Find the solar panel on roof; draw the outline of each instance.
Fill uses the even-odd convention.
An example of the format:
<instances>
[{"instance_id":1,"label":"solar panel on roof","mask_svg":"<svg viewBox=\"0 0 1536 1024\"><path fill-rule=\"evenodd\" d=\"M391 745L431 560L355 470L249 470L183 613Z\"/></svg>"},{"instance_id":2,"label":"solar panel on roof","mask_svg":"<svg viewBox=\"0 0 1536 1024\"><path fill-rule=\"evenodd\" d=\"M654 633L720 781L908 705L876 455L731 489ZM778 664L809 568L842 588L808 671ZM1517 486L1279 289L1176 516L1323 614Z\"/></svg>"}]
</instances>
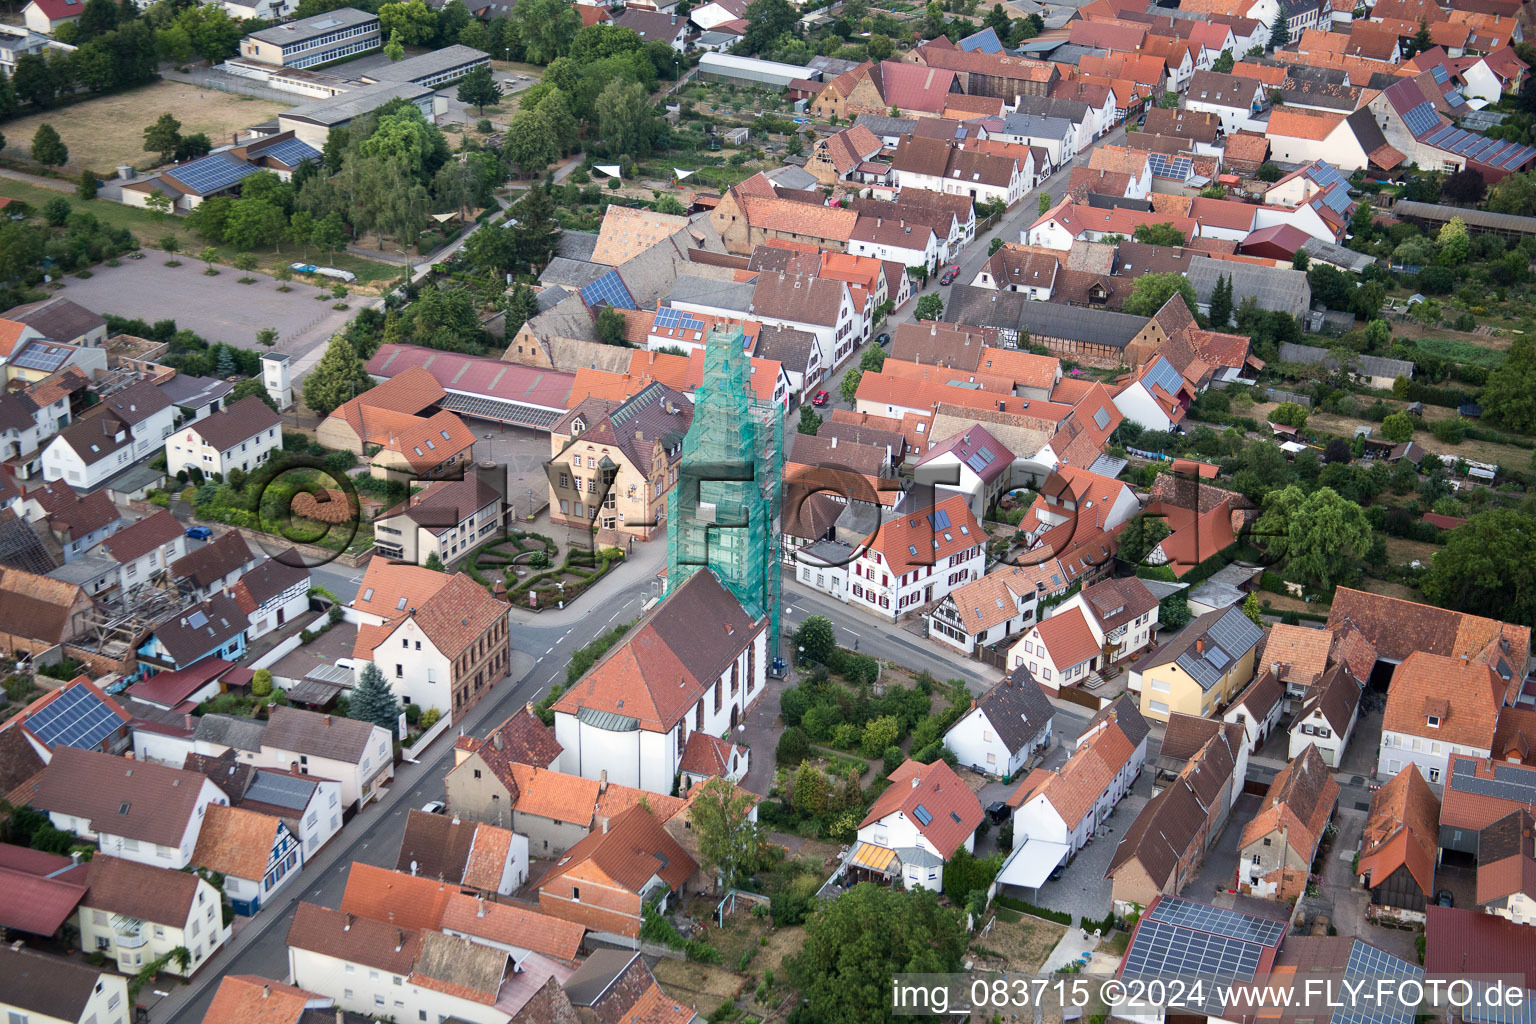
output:
<instances>
[{"instance_id":1,"label":"solar panel on roof","mask_svg":"<svg viewBox=\"0 0 1536 1024\"><path fill-rule=\"evenodd\" d=\"M914 810L914 816L920 824L925 826L931 823L932 819L931 814L923 804L918 804Z\"/></svg>"},{"instance_id":2,"label":"solar panel on roof","mask_svg":"<svg viewBox=\"0 0 1536 1024\"><path fill-rule=\"evenodd\" d=\"M1095 411L1093 418L1096 425L1101 430L1106 428L1110 418L1106 409L1102 407Z\"/></svg>"},{"instance_id":3,"label":"solar panel on roof","mask_svg":"<svg viewBox=\"0 0 1536 1024\"><path fill-rule=\"evenodd\" d=\"M1214 646L1205 651L1205 656L1218 670L1222 669L1228 664L1230 660L1224 651L1219 648Z\"/></svg>"},{"instance_id":4,"label":"solar panel on roof","mask_svg":"<svg viewBox=\"0 0 1536 1024\"><path fill-rule=\"evenodd\" d=\"M1240 940L1255 942L1265 946L1273 946L1277 944L1284 930L1284 922L1273 920L1175 897L1163 897L1149 916L1150 920L1165 922L1179 927L1196 929Z\"/></svg>"},{"instance_id":5,"label":"solar panel on roof","mask_svg":"<svg viewBox=\"0 0 1536 1024\"><path fill-rule=\"evenodd\" d=\"M63 365L69 358L70 350L59 346L40 343L29 344L12 362L15 366L51 373Z\"/></svg>"},{"instance_id":6,"label":"solar panel on roof","mask_svg":"<svg viewBox=\"0 0 1536 1024\"><path fill-rule=\"evenodd\" d=\"M1445 84L1449 77L1448 71L1443 64L1439 64L1431 68L1431 73L1435 82L1439 84Z\"/></svg>"},{"instance_id":7,"label":"solar panel on roof","mask_svg":"<svg viewBox=\"0 0 1536 1024\"><path fill-rule=\"evenodd\" d=\"M986 463L980 459L978 455L974 454L967 458L966 462L969 467L979 475L983 474L986 469Z\"/></svg>"},{"instance_id":8,"label":"solar panel on roof","mask_svg":"<svg viewBox=\"0 0 1536 1024\"><path fill-rule=\"evenodd\" d=\"M1159 357L1154 362L1146 374L1145 381L1151 385L1158 386L1170 395L1176 395L1182 383L1182 377L1166 359Z\"/></svg>"},{"instance_id":9,"label":"solar panel on roof","mask_svg":"<svg viewBox=\"0 0 1536 1024\"><path fill-rule=\"evenodd\" d=\"M322 154L313 147L297 138L290 138L258 152L257 156L273 158L289 166L293 167L310 160L318 159Z\"/></svg>"},{"instance_id":10,"label":"solar panel on roof","mask_svg":"<svg viewBox=\"0 0 1536 1024\"><path fill-rule=\"evenodd\" d=\"M1433 105L1426 101L1407 111L1404 115L1404 120L1409 130L1416 138L1434 130L1441 123L1440 118Z\"/></svg>"},{"instance_id":11,"label":"solar panel on roof","mask_svg":"<svg viewBox=\"0 0 1536 1024\"><path fill-rule=\"evenodd\" d=\"M1308 176L1315 182L1324 188L1335 183L1348 187L1348 180L1338 169L1320 159L1308 168Z\"/></svg>"},{"instance_id":12,"label":"solar panel on roof","mask_svg":"<svg viewBox=\"0 0 1536 1024\"><path fill-rule=\"evenodd\" d=\"M26 720L26 726L41 742L50 747L61 745L83 749L93 749L124 724L123 720L86 686L75 686L62 691L55 699Z\"/></svg>"},{"instance_id":13,"label":"solar panel on roof","mask_svg":"<svg viewBox=\"0 0 1536 1024\"><path fill-rule=\"evenodd\" d=\"M1423 979L1424 971L1417 966L1356 939L1352 945L1345 971L1347 977L1362 979L1396 977ZM1369 1000L1352 1001L1350 1006L1334 1011L1332 1024L1408 1024L1416 1019L1416 1009L1389 998L1381 1001Z\"/></svg>"},{"instance_id":14,"label":"solar panel on roof","mask_svg":"<svg viewBox=\"0 0 1536 1024\"><path fill-rule=\"evenodd\" d=\"M438 404L442 409L473 417L540 428L547 428L563 416L562 412L515 403L498 399L466 395L450 392Z\"/></svg>"},{"instance_id":15,"label":"solar panel on roof","mask_svg":"<svg viewBox=\"0 0 1536 1024\"><path fill-rule=\"evenodd\" d=\"M940 509L928 517L930 524L936 529L941 530L949 528L951 524L947 511Z\"/></svg>"},{"instance_id":16,"label":"solar panel on roof","mask_svg":"<svg viewBox=\"0 0 1536 1024\"><path fill-rule=\"evenodd\" d=\"M608 305L616 308L633 309L638 308L617 270L613 270L580 289L580 294L588 306Z\"/></svg>"},{"instance_id":17,"label":"solar panel on roof","mask_svg":"<svg viewBox=\"0 0 1536 1024\"><path fill-rule=\"evenodd\" d=\"M214 154L173 169L166 173L196 193L204 195L224 189L257 172L258 168L254 165L224 154Z\"/></svg>"},{"instance_id":18,"label":"solar panel on roof","mask_svg":"<svg viewBox=\"0 0 1536 1024\"><path fill-rule=\"evenodd\" d=\"M1190 179L1192 173L1192 161L1189 157L1181 156L1171 156L1153 151L1148 157L1150 167L1154 176L1182 181Z\"/></svg>"}]
</instances>

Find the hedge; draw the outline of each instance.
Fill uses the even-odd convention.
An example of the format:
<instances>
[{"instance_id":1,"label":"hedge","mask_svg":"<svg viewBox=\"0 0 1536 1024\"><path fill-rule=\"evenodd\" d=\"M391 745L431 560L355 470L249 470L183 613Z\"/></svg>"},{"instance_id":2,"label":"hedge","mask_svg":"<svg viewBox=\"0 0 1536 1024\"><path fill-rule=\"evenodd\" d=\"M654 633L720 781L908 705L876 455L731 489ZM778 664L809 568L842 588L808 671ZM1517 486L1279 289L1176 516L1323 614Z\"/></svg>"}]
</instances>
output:
<instances>
[{"instance_id":1,"label":"hedge","mask_svg":"<svg viewBox=\"0 0 1536 1024\"><path fill-rule=\"evenodd\" d=\"M1022 913L1069 926L1073 924L1073 916L1070 914L1046 909L1016 898L999 895L994 898L994 904Z\"/></svg>"}]
</instances>

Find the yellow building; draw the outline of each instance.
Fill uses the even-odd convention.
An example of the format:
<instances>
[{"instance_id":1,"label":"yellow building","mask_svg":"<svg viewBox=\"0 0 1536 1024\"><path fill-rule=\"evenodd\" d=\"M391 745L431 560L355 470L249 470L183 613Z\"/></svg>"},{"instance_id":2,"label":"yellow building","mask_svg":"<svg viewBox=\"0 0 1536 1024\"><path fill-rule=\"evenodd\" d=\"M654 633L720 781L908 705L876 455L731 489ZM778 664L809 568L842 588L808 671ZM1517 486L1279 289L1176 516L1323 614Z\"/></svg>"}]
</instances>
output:
<instances>
[{"instance_id":1,"label":"yellow building","mask_svg":"<svg viewBox=\"0 0 1536 1024\"><path fill-rule=\"evenodd\" d=\"M1165 644L1140 670L1141 712L1148 719L1166 722L1173 712L1208 718L1230 702L1253 679L1258 648L1265 633L1243 614L1237 605L1194 618L1174 639Z\"/></svg>"}]
</instances>

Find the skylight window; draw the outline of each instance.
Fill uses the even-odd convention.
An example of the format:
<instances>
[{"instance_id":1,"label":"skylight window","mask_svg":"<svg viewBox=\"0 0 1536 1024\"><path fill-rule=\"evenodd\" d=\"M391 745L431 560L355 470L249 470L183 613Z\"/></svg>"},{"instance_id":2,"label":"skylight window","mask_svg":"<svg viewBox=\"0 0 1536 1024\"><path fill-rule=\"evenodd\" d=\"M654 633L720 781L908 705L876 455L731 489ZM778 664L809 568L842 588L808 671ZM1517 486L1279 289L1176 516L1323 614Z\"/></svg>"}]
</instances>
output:
<instances>
[{"instance_id":1,"label":"skylight window","mask_svg":"<svg viewBox=\"0 0 1536 1024\"><path fill-rule=\"evenodd\" d=\"M403 610L407 607L408 599L406 596L401 596L397 604L397 610Z\"/></svg>"},{"instance_id":2,"label":"skylight window","mask_svg":"<svg viewBox=\"0 0 1536 1024\"><path fill-rule=\"evenodd\" d=\"M364 592L363 597L363 601L368 602L372 600L374 592L374 588L367 588Z\"/></svg>"}]
</instances>

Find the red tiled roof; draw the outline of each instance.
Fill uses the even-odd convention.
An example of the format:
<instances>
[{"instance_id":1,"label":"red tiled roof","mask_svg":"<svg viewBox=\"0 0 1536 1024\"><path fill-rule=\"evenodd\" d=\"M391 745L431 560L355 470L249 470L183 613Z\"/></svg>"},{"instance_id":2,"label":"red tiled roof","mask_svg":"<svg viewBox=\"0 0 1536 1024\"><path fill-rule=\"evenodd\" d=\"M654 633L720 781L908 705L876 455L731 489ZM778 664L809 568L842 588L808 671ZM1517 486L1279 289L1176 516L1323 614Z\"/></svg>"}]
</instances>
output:
<instances>
[{"instance_id":1,"label":"red tiled roof","mask_svg":"<svg viewBox=\"0 0 1536 1024\"><path fill-rule=\"evenodd\" d=\"M544 914L520 904L488 901L464 893L455 893L449 897L441 919L441 927L445 930L528 949L540 954L567 960L577 959L585 931L583 926Z\"/></svg>"},{"instance_id":2,"label":"red tiled roof","mask_svg":"<svg viewBox=\"0 0 1536 1024\"><path fill-rule=\"evenodd\" d=\"M1058 613L1041 621L1036 628L1037 635L1044 644L1052 660L1059 668L1064 669L1089 660L1100 653L1100 648L1081 609L1074 607L1064 612Z\"/></svg>"},{"instance_id":3,"label":"red tiled roof","mask_svg":"<svg viewBox=\"0 0 1536 1024\"><path fill-rule=\"evenodd\" d=\"M659 876L673 892L677 890L699 866L644 807L637 805L612 819L606 832L595 832L584 838L560 857L538 883L541 889L556 878L569 874L589 878L589 868L631 892L638 893L653 876Z\"/></svg>"},{"instance_id":4,"label":"red tiled roof","mask_svg":"<svg viewBox=\"0 0 1536 1024\"><path fill-rule=\"evenodd\" d=\"M457 887L439 881L371 865L361 861L355 861L351 864L340 908L343 912L413 930L436 930L441 928L444 912L450 898L458 893Z\"/></svg>"},{"instance_id":5,"label":"red tiled roof","mask_svg":"<svg viewBox=\"0 0 1536 1024\"><path fill-rule=\"evenodd\" d=\"M983 821L982 808L976 796L942 759L928 765L909 759L888 776L891 785L880 794L861 823L862 828L897 813L904 814L924 836L939 855L947 861Z\"/></svg>"}]
</instances>

